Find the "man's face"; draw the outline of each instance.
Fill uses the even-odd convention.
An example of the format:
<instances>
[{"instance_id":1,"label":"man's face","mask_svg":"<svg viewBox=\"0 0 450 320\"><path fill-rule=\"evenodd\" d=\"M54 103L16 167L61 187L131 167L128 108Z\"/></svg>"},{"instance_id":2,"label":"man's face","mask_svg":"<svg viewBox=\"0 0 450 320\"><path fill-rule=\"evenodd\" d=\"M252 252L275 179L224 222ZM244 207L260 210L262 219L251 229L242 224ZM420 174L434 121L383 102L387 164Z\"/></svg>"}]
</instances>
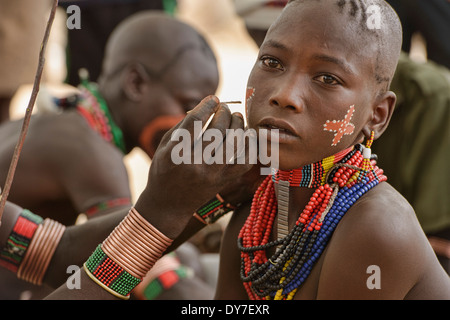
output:
<instances>
[{"instance_id":1,"label":"man's face","mask_svg":"<svg viewBox=\"0 0 450 320\"><path fill-rule=\"evenodd\" d=\"M289 5L287 10L268 32L248 81L247 118L249 127L257 130L264 129L280 129L280 137L279 152L280 168L285 170L297 168L320 160L338 152L362 140L361 129L371 116L371 108L375 98L374 79L374 58L373 49L361 45L357 28L364 27L347 21L347 17L339 13L337 8L328 1L301 5L295 4Z\"/></svg>"},{"instance_id":2,"label":"man's face","mask_svg":"<svg viewBox=\"0 0 450 320\"><path fill-rule=\"evenodd\" d=\"M211 57L206 57L204 53L198 49L193 49L187 51L183 54L175 61L152 87L151 91L148 95L149 106L149 115L145 118L150 119L142 132L140 140L140 145L151 158L164 134L177 123L183 119L187 111L191 110L205 97L209 95L215 94L218 86L219 78L217 66Z\"/></svg>"}]
</instances>

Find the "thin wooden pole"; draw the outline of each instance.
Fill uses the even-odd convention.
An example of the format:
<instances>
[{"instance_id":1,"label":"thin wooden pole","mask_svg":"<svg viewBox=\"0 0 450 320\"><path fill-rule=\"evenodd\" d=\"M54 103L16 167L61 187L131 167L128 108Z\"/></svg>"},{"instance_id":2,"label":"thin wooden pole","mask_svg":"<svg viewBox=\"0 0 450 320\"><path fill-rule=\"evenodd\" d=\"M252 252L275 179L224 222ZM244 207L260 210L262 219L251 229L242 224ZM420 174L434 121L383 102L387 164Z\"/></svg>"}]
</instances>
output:
<instances>
[{"instance_id":1,"label":"thin wooden pole","mask_svg":"<svg viewBox=\"0 0 450 320\"><path fill-rule=\"evenodd\" d=\"M45 51L58 4L58 0L54 0L41 46L39 56L39 60L30 99L26 110L20 135L13 156L8 173L4 187L1 194L0 205L0 225L5 206L13 180L15 172L20 155L28 129L30 120L35 102L39 91L42 74L45 62Z\"/></svg>"}]
</instances>

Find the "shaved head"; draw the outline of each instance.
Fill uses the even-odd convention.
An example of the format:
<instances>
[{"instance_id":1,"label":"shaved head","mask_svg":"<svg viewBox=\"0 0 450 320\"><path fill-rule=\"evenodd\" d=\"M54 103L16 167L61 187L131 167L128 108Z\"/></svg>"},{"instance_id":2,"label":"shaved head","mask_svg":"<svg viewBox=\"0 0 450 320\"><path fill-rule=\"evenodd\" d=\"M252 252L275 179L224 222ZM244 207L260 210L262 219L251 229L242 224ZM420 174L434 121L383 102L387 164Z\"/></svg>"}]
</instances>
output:
<instances>
[{"instance_id":1,"label":"shaved head","mask_svg":"<svg viewBox=\"0 0 450 320\"><path fill-rule=\"evenodd\" d=\"M141 11L130 16L119 24L111 34L106 45L101 74L97 80L99 90L118 125L124 133L126 146L139 146L151 156L151 150L155 150L163 133L174 125L174 121L184 117L187 111L195 107L204 97L216 93L219 81L219 72L215 55L205 39L199 32L189 25L160 11Z\"/></svg>"},{"instance_id":2,"label":"shaved head","mask_svg":"<svg viewBox=\"0 0 450 320\"><path fill-rule=\"evenodd\" d=\"M402 40L402 30L401 23L394 9L385 0L290 0L286 8L293 5L299 6L316 3L329 5L335 7L336 13L344 16L347 27L353 29L356 38L348 40L358 42L361 48L372 50L374 60L374 75L376 83L380 85L383 91L388 90L396 69L397 64L401 50ZM371 19L376 19L379 18L379 24L371 27ZM327 17L317 17L320 19Z\"/></svg>"},{"instance_id":3,"label":"shaved head","mask_svg":"<svg viewBox=\"0 0 450 320\"><path fill-rule=\"evenodd\" d=\"M109 77L121 70L125 64L133 61L142 63L149 71L150 75L157 77L162 76L186 51L193 50L203 51L204 56L215 62L215 56L203 37L194 29L190 26L161 12L155 11L143 11L125 20L117 26L111 35L106 46L105 55L103 62L102 73L102 77Z\"/></svg>"}]
</instances>

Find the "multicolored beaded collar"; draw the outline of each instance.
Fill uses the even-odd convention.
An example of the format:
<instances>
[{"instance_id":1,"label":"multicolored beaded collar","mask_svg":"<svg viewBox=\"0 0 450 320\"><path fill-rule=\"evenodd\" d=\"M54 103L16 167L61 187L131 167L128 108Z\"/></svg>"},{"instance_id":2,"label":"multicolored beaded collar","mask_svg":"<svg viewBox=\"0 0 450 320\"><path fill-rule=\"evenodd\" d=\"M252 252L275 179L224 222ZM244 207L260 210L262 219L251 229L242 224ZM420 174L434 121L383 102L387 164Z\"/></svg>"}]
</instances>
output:
<instances>
[{"instance_id":1,"label":"multicolored beaded collar","mask_svg":"<svg viewBox=\"0 0 450 320\"><path fill-rule=\"evenodd\" d=\"M272 178L275 183L279 183L279 181L285 181L289 182L289 185L295 187L295 186L299 187L316 188L325 183L325 178L328 172L332 167L343 159L354 147L350 147L350 148L343 150L340 152L315 163L307 165L299 169L294 169L289 171L275 170L273 171Z\"/></svg>"},{"instance_id":2,"label":"multicolored beaded collar","mask_svg":"<svg viewBox=\"0 0 450 320\"><path fill-rule=\"evenodd\" d=\"M88 81L88 79L83 78L79 87L81 94L77 108L78 112L85 118L89 125L103 137L103 139L114 144L125 154L126 154L125 144L122 130L117 125L114 121L105 101L99 92L96 84Z\"/></svg>"},{"instance_id":3,"label":"multicolored beaded collar","mask_svg":"<svg viewBox=\"0 0 450 320\"><path fill-rule=\"evenodd\" d=\"M339 221L352 205L364 194L379 183L387 179L378 167L373 167L370 161L370 147L372 138L366 146L358 145L308 167L287 172L277 172L266 178L255 193L249 215L238 236L238 246L241 251L241 277L250 299L292 299L297 291L305 281L328 242ZM300 214L295 226L289 232L287 226L287 216L289 188L292 181L295 186L304 186L316 189L305 208ZM278 240L269 241L276 217L278 220ZM267 257L266 249L277 248L272 257ZM278 199L275 194L274 183L278 183ZM314 174L315 170L321 174Z\"/></svg>"}]
</instances>

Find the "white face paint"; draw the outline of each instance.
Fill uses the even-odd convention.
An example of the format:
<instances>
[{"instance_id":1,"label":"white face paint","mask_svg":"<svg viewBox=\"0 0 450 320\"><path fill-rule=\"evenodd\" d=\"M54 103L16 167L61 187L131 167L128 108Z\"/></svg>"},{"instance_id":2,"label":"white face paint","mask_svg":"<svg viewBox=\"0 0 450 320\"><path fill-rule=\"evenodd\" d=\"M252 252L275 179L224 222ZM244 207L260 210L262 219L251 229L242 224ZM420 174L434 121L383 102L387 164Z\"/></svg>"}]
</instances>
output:
<instances>
[{"instance_id":1,"label":"white face paint","mask_svg":"<svg viewBox=\"0 0 450 320\"><path fill-rule=\"evenodd\" d=\"M350 106L344 119L342 120L331 120L333 121L327 120L323 126L325 131L335 132L333 140L331 145L336 146L340 141L344 135L349 135L353 134L355 128L354 124L350 122L353 116L355 109L354 105Z\"/></svg>"}]
</instances>

